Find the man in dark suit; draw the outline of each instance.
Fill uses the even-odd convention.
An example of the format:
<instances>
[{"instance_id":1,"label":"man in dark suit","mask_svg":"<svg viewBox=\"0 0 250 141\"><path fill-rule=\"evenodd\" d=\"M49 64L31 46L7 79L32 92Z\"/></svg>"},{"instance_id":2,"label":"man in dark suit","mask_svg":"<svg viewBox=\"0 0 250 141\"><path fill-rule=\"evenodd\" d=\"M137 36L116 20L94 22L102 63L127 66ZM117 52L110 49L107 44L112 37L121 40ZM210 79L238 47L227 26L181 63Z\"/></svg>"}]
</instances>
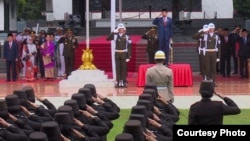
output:
<instances>
[{"instance_id":1,"label":"man in dark suit","mask_svg":"<svg viewBox=\"0 0 250 141\"><path fill-rule=\"evenodd\" d=\"M248 59L250 55L249 56L250 52L250 39L248 35L248 31L245 29L244 28L240 34L239 42L239 46L238 57L239 55L240 72L241 78L248 78L249 73L248 75L247 59Z\"/></svg>"},{"instance_id":2,"label":"man in dark suit","mask_svg":"<svg viewBox=\"0 0 250 141\"><path fill-rule=\"evenodd\" d=\"M201 83L199 92L200 92L202 99L199 101L191 105L189 113L188 122L189 125L222 125L223 123L223 116L226 115L235 115L240 113L241 111L240 109L235 102L231 99L227 97L225 97L219 94L215 93L214 89L214 85L212 80L203 80ZM213 101L212 102L211 97L215 94L223 100L225 102L219 101Z\"/></svg>"},{"instance_id":3,"label":"man in dark suit","mask_svg":"<svg viewBox=\"0 0 250 141\"><path fill-rule=\"evenodd\" d=\"M13 41L13 37L12 33L9 33L7 37L7 41L4 44L4 58L6 62L6 65L7 81L11 81L12 78L12 81L16 81L17 77L16 71L17 73L16 63L18 60L18 43L15 41Z\"/></svg>"},{"instance_id":4,"label":"man in dark suit","mask_svg":"<svg viewBox=\"0 0 250 141\"><path fill-rule=\"evenodd\" d=\"M234 43L234 39L232 35L230 33L229 35L229 30L228 28L224 28L223 31L223 35L220 35L221 44L221 48L220 65L220 73L221 73L223 77L230 77L231 67L230 63L231 57L230 55L231 51L232 47L233 49Z\"/></svg>"},{"instance_id":5,"label":"man in dark suit","mask_svg":"<svg viewBox=\"0 0 250 141\"><path fill-rule=\"evenodd\" d=\"M236 27L235 25L235 29L231 32L232 37L233 35L234 41L234 45L231 50L231 54L233 61L234 66L234 70L232 74L238 74L238 66L239 68L238 63L239 59L237 54L239 46L239 41L238 43L240 36L241 35L239 35L241 31L242 30L241 25L237 25Z\"/></svg>"},{"instance_id":6,"label":"man in dark suit","mask_svg":"<svg viewBox=\"0 0 250 141\"><path fill-rule=\"evenodd\" d=\"M172 25L172 19L169 17L167 17L168 12L167 9L162 9L161 14L153 20L153 24L157 26L158 26L159 45L159 49L165 52L166 57L166 61L165 64L168 64L169 56L169 50L170 44L172 41L173 32Z\"/></svg>"}]
</instances>

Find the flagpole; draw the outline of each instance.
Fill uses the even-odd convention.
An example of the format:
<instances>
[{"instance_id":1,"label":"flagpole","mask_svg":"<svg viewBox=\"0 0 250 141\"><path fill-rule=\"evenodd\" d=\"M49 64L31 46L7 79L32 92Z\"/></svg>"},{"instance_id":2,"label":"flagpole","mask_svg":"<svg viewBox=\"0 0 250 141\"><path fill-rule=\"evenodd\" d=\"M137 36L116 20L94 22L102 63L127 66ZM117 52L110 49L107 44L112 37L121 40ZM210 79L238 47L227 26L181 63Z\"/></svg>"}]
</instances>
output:
<instances>
[{"instance_id":1,"label":"flagpole","mask_svg":"<svg viewBox=\"0 0 250 141\"><path fill-rule=\"evenodd\" d=\"M115 10L116 0L111 0L111 22L110 20L111 24L111 32L114 31L116 22L115 20L116 14L115 15L116 11ZM116 76L115 61L114 55L115 51L114 53L115 49L115 42L113 39L111 42L111 50L112 66L112 70L113 80L116 80Z\"/></svg>"},{"instance_id":2,"label":"flagpole","mask_svg":"<svg viewBox=\"0 0 250 141\"><path fill-rule=\"evenodd\" d=\"M86 49L89 49L89 0L86 0Z\"/></svg>"}]
</instances>

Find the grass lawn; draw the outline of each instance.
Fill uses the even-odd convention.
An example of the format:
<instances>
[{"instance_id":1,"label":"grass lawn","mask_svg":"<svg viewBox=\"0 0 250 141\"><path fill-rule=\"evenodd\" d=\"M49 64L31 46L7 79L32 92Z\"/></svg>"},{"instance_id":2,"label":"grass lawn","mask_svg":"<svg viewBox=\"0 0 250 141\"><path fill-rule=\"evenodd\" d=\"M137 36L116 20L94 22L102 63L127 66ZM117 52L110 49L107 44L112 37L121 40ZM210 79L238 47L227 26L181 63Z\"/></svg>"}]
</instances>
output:
<instances>
[{"instance_id":1,"label":"grass lawn","mask_svg":"<svg viewBox=\"0 0 250 141\"><path fill-rule=\"evenodd\" d=\"M108 141L114 141L116 136L117 135L121 133L122 133L123 129L124 126L126 121L127 121L130 114L130 109L122 109L120 113L120 118L118 119L113 121L114 126L113 127L110 131L107 137ZM250 109L242 109L240 114L239 115L235 115L225 116L224 119L224 124L231 125L237 124L235 125L250 125L250 119L249 121L250 113ZM175 124L179 124L186 125L188 121L188 114L189 110L185 109L180 109L180 120Z\"/></svg>"}]
</instances>

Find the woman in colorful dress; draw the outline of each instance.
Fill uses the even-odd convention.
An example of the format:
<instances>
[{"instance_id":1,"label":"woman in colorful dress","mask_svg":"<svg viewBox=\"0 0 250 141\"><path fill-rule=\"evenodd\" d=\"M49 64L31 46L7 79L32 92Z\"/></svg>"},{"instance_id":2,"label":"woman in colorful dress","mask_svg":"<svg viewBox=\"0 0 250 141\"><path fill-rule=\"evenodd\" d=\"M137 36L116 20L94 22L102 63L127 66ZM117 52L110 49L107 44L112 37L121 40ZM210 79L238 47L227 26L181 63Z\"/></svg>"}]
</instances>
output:
<instances>
[{"instance_id":1,"label":"woman in colorful dress","mask_svg":"<svg viewBox=\"0 0 250 141\"><path fill-rule=\"evenodd\" d=\"M55 56L54 51L55 45L51 39L51 34L47 34L46 36L46 40L41 46L41 51L44 65L45 73L45 80L53 80L54 78L54 69L55 67L54 54Z\"/></svg>"},{"instance_id":2,"label":"woman in colorful dress","mask_svg":"<svg viewBox=\"0 0 250 141\"><path fill-rule=\"evenodd\" d=\"M25 68L25 80L28 81L33 81L35 80L34 76L34 72L32 60L31 54L28 47L27 43L23 43L22 55L22 59L25 65L24 64Z\"/></svg>"}]
</instances>

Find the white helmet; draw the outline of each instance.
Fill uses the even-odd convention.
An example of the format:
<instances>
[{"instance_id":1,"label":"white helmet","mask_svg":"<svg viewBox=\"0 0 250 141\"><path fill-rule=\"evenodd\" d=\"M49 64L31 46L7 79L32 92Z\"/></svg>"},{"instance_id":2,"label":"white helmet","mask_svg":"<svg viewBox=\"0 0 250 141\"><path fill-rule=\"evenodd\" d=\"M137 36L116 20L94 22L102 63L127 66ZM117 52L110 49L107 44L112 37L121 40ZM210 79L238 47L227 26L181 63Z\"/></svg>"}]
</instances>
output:
<instances>
[{"instance_id":1,"label":"white helmet","mask_svg":"<svg viewBox=\"0 0 250 141\"><path fill-rule=\"evenodd\" d=\"M119 29L124 28L122 29L126 30L126 27L123 25L125 24L119 23L117 27L117 29Z\"/></svg>"},{"instance_id":2,"label":"white helmet","mask_svg":"<svg viewBox=\"0 0 250 141\"><path fill-rule=\"evenodd\" d=\"M201 31L205 32L209 30L209 26L206 24L204 24L202 29L199 30L199 32L203 32Z\"/></svg>"},{"instance_id":3,"label":"white helmet","mask_svg":"<svg viewBox=\"0 0 250 141\"><path fill-rule=\"evenodd\" d=\"M154 59L165 59L166 57L165 58L165 53L163 51L159 50L158 52L157 50L154 56Z\"/></svg>"},{"instance_id":4,"label":"white helmet","mask_svg":"<svg viewBox=\"0 0 250 141\"><path fill-rule=\"evenodd\" d=\"M212 28L214 29L215 27L214 23L209 23L208 25L209 29L213 29Z\"/></svg>"}]
</instances>

